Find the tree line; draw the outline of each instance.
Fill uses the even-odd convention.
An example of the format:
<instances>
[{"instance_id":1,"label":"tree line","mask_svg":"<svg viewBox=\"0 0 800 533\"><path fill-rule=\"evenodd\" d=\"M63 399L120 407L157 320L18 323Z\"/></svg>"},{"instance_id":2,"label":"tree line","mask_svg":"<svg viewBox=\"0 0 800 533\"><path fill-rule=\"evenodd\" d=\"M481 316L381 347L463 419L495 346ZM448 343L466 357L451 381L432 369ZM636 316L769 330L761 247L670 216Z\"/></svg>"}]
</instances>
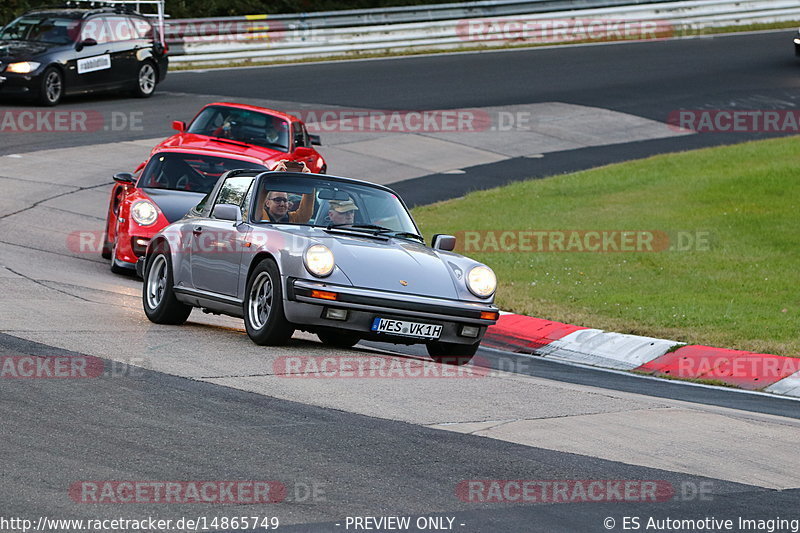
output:
<instances>
[{"instance_id":1,"label":"tree line","mask_svg":"<svg viewBox=\"0 0 800 533\"><path fill-rule=\"evenodd\" d=\"M375 8L410 5L421 5L443 3L441 0L272 0L268 2L264 0L205 0L201 2L194 0L166 0L166 13L172 18L199 18L233 16L253 14L299 13L321 11L331 11L349 9ZM40 7L52 7L57 4L51 0L3 0L0 4L0 24L4 25L28 10Z\"/></svg>"}]
</instances>

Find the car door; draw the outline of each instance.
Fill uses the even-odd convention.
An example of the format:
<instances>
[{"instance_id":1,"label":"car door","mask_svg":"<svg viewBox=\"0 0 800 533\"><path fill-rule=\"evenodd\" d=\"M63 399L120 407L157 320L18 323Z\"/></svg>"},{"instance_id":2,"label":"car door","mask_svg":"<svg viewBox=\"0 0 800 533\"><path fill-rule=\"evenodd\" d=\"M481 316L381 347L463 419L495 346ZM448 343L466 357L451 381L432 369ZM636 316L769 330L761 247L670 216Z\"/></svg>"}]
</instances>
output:
<instances>
[{"instance_id":1,"label":"car door","mask_svg":"<svg viewBox=\"0 0 800 533\"><path fill-rule=\"evenodd\" d=\"M75 53L72 58L68 61L65 82L68 91L73 92L105 86L110 84L112 77L112 59L111 54L110 31L102 17L96 16L84 21L77 43ZM92 41L97 44L85 44Z\"/></svg>"},{"instance_id":2,"label":"car door","mask_svg":"<svg viewBox=\"0 0 800 533\"><path fill-rule=\"evenodd\" d=\"M110 83L117 85L130 85L137 75L137 41L135 37L135 29L129 18L121 15L108 15L103 17L109 30L110 39L109 46L111 58L111 70Z\"/></svg>"},{"instance_id":3,"label":"car door","mask_svg":"<svg viewBox=\"0 0 800 533\"><path fill-rule=\"evenodd\" d=\"M226 179L220 188L209 217L192 221L191 271L194 288L236 298L238 289L239 271L245 240L250 226L245 222L237 226L233 221L215 219L214 210L218 204L234 204L239 206L242 214L242 220L247 220L247 208L252 191L253 177L235 176Z\"/></svg>"}]
</instances>

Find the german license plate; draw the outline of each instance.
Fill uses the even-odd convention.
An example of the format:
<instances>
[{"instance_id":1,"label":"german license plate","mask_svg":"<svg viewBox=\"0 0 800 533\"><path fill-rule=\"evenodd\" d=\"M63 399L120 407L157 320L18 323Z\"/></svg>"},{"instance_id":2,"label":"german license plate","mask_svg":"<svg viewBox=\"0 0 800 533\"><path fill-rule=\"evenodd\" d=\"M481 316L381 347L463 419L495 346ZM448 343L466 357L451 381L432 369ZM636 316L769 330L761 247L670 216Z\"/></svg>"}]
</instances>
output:
<instances>
[{"instance_id":1,"label":"german license plate","mask_svg":"<svg viewBox=\"0 0 800 533\"><path fill-rule=\"evenodd\" d=\"M371 330L378 333L384 333L401 336L429 339L439 339L443 326L382 318L375 318L372 324Z\"/></svg>"}]
</instances>

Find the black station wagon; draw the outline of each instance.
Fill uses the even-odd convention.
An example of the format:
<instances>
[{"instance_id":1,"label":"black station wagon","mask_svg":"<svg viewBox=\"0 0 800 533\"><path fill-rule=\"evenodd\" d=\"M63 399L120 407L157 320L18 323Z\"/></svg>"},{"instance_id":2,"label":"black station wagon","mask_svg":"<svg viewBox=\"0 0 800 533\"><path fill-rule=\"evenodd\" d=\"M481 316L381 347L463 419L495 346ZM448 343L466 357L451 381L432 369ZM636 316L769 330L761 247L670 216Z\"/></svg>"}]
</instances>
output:
<instances>
[{"instance_id":1,"label":"black station wagon","mask_svg":"<svg viewBox=\"0 0 800 533\"><path fill-rule=\"evenodd\" d=\"M124 6L113 8L89 9L72 8L37 10L26 13L0 30L0 96L20 96L32 98L44 105L56 105L66 95L102 90L129 90L139 97L151 96L156 86L166 76L168 68L167 48L153 23L145 17Z\"/></svg>"}]
</instances>

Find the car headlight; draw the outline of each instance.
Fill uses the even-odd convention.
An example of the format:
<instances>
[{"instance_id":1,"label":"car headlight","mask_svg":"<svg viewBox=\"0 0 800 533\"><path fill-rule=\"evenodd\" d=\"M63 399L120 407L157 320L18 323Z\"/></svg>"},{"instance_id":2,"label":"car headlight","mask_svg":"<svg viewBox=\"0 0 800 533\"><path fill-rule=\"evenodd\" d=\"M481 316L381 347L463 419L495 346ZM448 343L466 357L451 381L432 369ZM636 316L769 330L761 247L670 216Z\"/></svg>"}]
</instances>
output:
<instances>
[{"instance_id":1,"label":"car headlight","mask_svg":"<svg viewBox=\"0 0 800 533\"><path fill-rule=\"evenodd\" d=\"M9 72L21 74L27 74L37 69L40 65L40 63L36 62L27 61L25 62L10 63L6 68L6 71Z\"/></svg>"},{"instance_id":2,"label":"car headlight","mask_svg":"<svg viewBox=\"0 0 800 533\"><path fill-rule=\"evenodd\" d=\"M142 200L134 203L131 208L131 215L135 222L143 226L149 226L156 222L158 216L158 212L154 204L146 200Z\"/></svg>"},{"instance_id":3,"label":"car headlight","mask_svg":"<svg viewBox=\"0 0 800 533\"><path fill-rule=\"evenodd\" d=\"M332 251L324 245L319 244L309 247L304 254L304 263L307 270L312 274L318 277L324 277L331 274L335 266L335 260Z\"/></svg>"},{"instance_id":4,"label":"car headlight","mask_svg":"<svg viewBox=\"0 0 800 533\"><path fill-rule=\"evenodd\" d=\"M486 298L490 296L495 292L497 283L495 274L492 269L484 265L480 265L471 269L467 277L467 286L472 293L481 298Z\"/></svg>"}]
</instances>

